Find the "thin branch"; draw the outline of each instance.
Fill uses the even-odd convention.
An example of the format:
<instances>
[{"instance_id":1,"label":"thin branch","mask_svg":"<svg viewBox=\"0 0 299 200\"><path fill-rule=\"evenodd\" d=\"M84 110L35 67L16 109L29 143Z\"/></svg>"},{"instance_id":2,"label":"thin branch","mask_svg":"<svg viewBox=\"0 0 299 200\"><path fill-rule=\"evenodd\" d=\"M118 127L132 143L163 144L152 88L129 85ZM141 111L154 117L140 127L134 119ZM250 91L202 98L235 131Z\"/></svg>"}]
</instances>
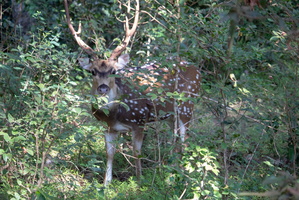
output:
<instances>
[{"instance_id":1,"label":"thin branch","mask_svg":"<svg viewBox=\"0 0 299 200\"><path fill-rule=\"evenodd\" d=\"M169 31L171 31L171 30L167 28L164 24L161 24L163 23L159 21L156 17L152 16L149 12L142 10L141 13L144 13L148 15L152 18L152 20L156 22L164 28Z\"/></svg>"},{"instance_id":2,"label":"thin branch","mask_svg":"<svg viewBox=\"0 0 299 200\"><path fill-rule=\"evenodd\" d=\"M128 161L127 157L135 159L145 160L153 163L161 163L158 161L151 160L147 158L138 158L134 156L124 153L118 150L116 151L120 153L126 158L126 159L130 164L133 168L135 165L134 165L129 161Z\"/></svg>"},{"instance_id":3,"label":"thin branch","mask_svg":"<svg viewBox=\"0 0 299 200\"><path fill-rule=\"evenodd\" d=\"M283 132L284 131L279 130L276 128L272 126L268 125L260 120L246 115L243 115L241 116L251 120L264 126L271 129ZM216 103L218 104L220 103L216 100L203 96L201 96L197 94L192 93L188 92L191 94L198 97L202 97L202 98ZM229 106L222 104L220 105L227 108L225 109L229 109L227 110L238 112L235 109ZM287 132L286 130L285 132Z\"/></svg>"},{"instance_id":4,"label":"thin branch","mask_svg":"<svg viewBox=\"0 0 299 200\"><path fill-rule=\"evenodd\" d=\"M249 166L251 163L253 159L253 158L255 155L260 144L260 142L258 142L253 152L251 157L248 158L248 162L246 166L245 170L243 174L239 185L238 192L238 194L241 188L242 183L243 185L243 181L249 167ZM265 129L263 129L261 134L260 137L261 138L263 138L265 131ZM261 139L260 141L262 141Z\"/></svg>"}]
</instances>

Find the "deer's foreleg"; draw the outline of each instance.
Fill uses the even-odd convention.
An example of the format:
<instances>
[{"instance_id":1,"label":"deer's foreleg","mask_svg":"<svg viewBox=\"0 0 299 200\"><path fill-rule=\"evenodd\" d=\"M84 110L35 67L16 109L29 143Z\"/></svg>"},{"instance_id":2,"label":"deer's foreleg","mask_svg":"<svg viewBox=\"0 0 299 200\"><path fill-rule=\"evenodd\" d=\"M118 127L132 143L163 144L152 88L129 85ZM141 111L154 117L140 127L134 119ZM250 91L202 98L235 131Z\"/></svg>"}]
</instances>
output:
<instances>
[{"instance_id":1,"label":"deer's foreleg","mask_svg":"<svg viewBox=\"0 0 299 200\"><path fill-rule=\"evenodd\" d=\"M116 133L106 133L105 136L106 149L107 157L107 161L106 172L105 176L104 185L106 186L111 182L112 178L113 161L114 155L116 151L115 142L117 138L118 134Z\"/></svg>"}]
</instances>

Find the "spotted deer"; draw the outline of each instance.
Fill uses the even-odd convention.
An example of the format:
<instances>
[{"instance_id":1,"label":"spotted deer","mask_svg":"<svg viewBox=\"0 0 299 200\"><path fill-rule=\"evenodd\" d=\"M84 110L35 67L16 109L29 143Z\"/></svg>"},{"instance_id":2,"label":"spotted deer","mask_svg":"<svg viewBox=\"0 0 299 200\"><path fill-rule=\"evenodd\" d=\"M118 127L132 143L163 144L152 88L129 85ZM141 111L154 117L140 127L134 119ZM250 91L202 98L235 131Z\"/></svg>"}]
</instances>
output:
<instances>
[{"instance_id":1,"label":"spotted deer","mask_svg":"<svg viewBox=\"0 0 299 200\"><path fill-rule=\"evenodd\" d=\"M107 158L107 165L104 183L105 186L112 180L113 157L116 152L115 142L120 132L132 132L132 143L135 160L136 176L140 178L141 172L141 162L140 157L144 134L144 124L154 121L159 121L163 119L169 119L176 122L178 132L183 142L188 137L186 133L192 116L194 104L192 100L196 96L199 91L200 85L200 73L198 68L185 62L175 61L170 59L165 62L172 63L170 67L160 66L156 63L143 66L139 68L129 68L125 70L126 66L129 62L129 54L120 55L126 48L136 30L138 24L140 8L138 0L136 2L134 21L131 29L128 18L126 18L125 27L125 36L121 45L117 46L113 51L109 59L105 60L99 59L96 55L95 51L82 40L79 35L80 31L76 32L71 22L69 14L67 0L64 0L66 15L66 19L71 32L78 44L87 54L91 56L92 61L87 58L78 60L81 66L92 73L93 79L91 93L96 96L106 96L108 99L108 103L101 107L92 106L92 112L96 119L107 123L108 127L105 139ZM173 98L174 91L185 96L185 101L180 101ZM157 99L154 99L152 94L156 94Z\"/></svg>"}]
</instances>

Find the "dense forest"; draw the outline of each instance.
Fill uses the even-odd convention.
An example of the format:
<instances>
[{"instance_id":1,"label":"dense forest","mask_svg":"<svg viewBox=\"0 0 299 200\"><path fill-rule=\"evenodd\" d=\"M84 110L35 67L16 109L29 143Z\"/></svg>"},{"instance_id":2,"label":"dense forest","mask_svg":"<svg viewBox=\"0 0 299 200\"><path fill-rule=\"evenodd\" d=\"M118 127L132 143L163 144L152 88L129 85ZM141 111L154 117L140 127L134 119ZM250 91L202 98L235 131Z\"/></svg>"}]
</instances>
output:
<instances>
[{"instance_id":1,"label":"dense forest","mask_svg":"<svg viewBox=\"0 0 299 200\"><path fill-rule=\"evenodd\" d=\"M173 150L174 132L165 122L148 124L141 154L143 175L140 180L136 180L130 133L120 134L113 166L113 181L105 188L103 182L106 166L106 157L104 136L107 125L98 121L91 115L90 104L96 100L90 94L92 75L80 67L78 59L87 56L74 39L67 25L63 0L2 0L0 4L1 35L0 50L0 199L38 199L174 199L299 199L298 161L299 79L299 1L288 0L140 0L140 17L137 29L125 51L131 56L130 66L135 67L154 61L171 70L170 64L165 62L166 58L178 57L199 68L202 76L200 93L193 100L195 108L189 131L188 144L181 153ZM128 13L128 0L69 0L69 11L75 29L81 24L81 38L92 47L100 58L107 59L115 47L120 44L124 36L124 20L126 16L133 18L135 1L131 1L132 7ZM147 97L153 100L165 98L157 90ZM179 93L171 94L173 98L183 98Z\"/></svg>"}]
</instances>

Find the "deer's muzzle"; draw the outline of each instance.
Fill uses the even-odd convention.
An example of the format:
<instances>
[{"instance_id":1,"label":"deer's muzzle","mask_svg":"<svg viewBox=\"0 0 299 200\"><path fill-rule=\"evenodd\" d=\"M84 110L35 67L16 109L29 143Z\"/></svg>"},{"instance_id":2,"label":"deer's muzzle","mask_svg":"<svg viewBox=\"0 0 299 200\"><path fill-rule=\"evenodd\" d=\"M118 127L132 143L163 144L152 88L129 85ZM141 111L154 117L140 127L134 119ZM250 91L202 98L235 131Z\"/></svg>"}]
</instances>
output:
<instances>
[{"instance_id":1,"label":"deer's muzzle","mask_svg":"<svg viewBox=\"0 0 299 200\"><path fill-rule=\"evenodd\" d=\"M107 84L104 84L100 85L97 89L98 93L101 94L107 94L108 93L110 89L109 86L105 85Z\"/></svg>"}]
</instances>

